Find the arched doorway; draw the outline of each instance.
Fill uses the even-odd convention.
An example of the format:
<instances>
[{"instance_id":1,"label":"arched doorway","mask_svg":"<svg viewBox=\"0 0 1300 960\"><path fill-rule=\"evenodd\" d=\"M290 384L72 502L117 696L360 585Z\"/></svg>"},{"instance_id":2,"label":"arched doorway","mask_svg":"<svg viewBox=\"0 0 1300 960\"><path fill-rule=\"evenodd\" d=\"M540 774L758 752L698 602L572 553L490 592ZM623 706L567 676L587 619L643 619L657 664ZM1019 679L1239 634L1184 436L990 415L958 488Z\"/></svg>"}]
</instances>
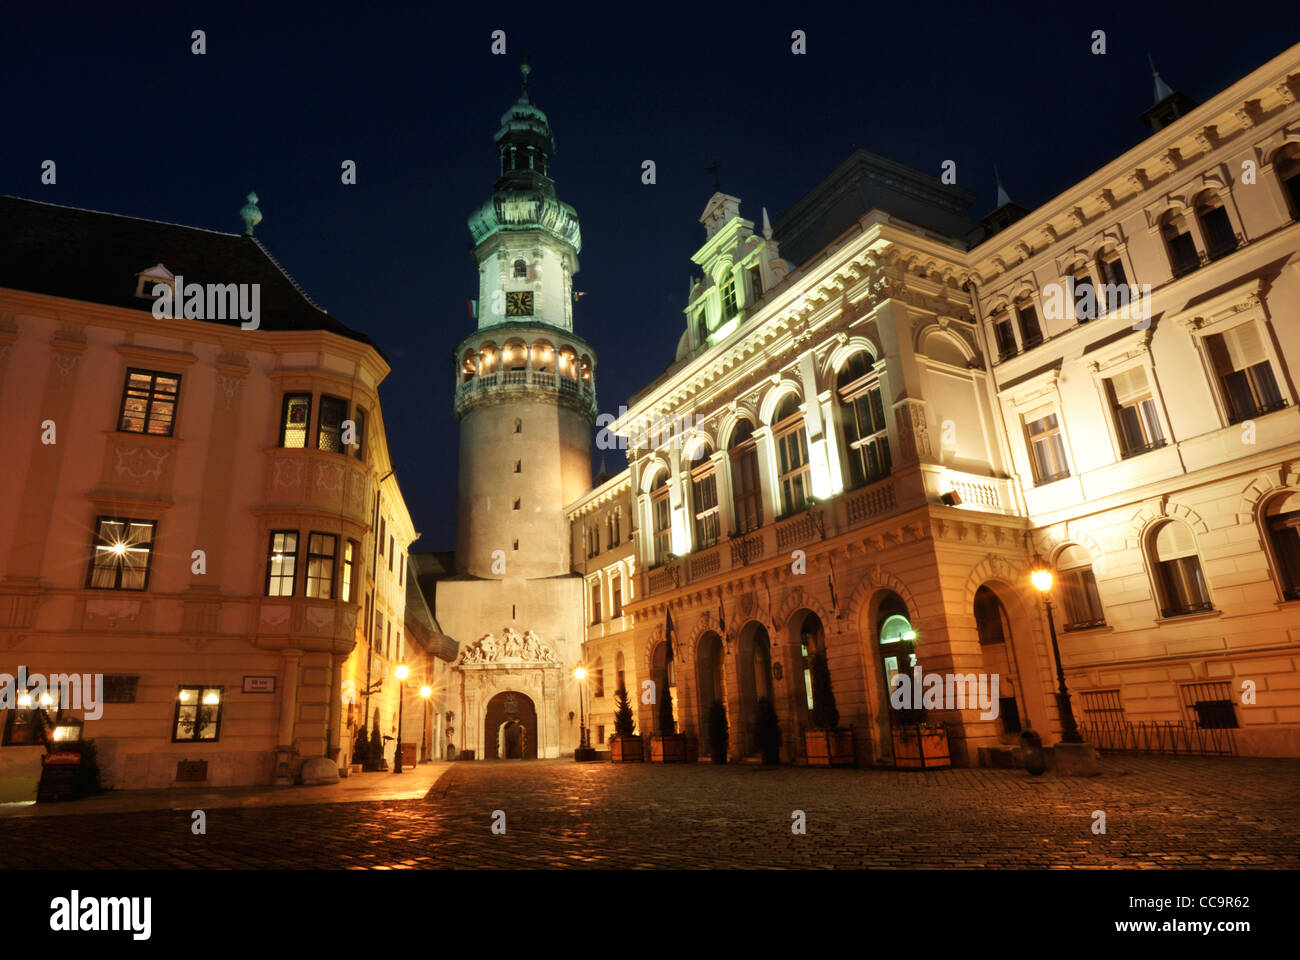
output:
<instances>
[{"instance_id":1,"label":"arched doorway","mask_svg":"<svg viewBox=\"0 0 1300 960\"><path fill-rule=\"evenodd\" d=\"M661 728L660 698L667 697L672 704L674 718L677 718L675 679L675 665L668 655L668 643L660 642L653 651L651 677L654 683L655 700L652 706L653 712L651 728L660 734L670 732Z\"/></svg>"},{"instance_id":2,"label":"arched doorway","mask_svg":"<svg viewBox=\"0 0 1300 960\"><path fill-rule=\"evenodd\" d=\"M726 704L723 644L717 632L710 631L700 638L697 647L697 687L699 704L700 729L704 744L711 752L711 744L709 722L714 701Z\"/></svg>"},{"instance_id":3,"label":"arched doorway","mask_svg":"<svg viewBox=\"0 0 1300 960\"><path fill-rule=\"evenodd\" d=\"M879 725L882 755L893 755L893 729L897 724L914 723L922 720L923 712L909 700L901 709L894 706L892 698L895 678L902 674L912 678L918 665L916 650L917 636L906 605L896 593L888 592L881 597L875 618L876 656L883 684L881 717Z\"/></svg>"},{"instance_id":4,"label":"arched doorway","mask_svg":"<svg viewBox=\"0 0 1300 960\"><path fill-rule=\"evenodd\" d=\"M974 613L985 674L998 676L998 689L999 731L1002 738L1014 740L1022 728L1020 709L1019 671L1012 636L1011 622L1004 605L991 587L986 584L979 587L974 596Z\"/></svg>"},{"instance_id":5,"label":"arched doorway","mask_svg":"<svg viewBox=\"0 0 1300 960\"><path fill-rule=\"evenodd\" d=\"M758 714L758 701L763 698L773 698L773 688L770 639L767 630L760 624L752 621L741 631L738 668L740 685L742 741L746 755L753 755L759 752L756 734L756 726Z\"/></svg>"},{"instance_id":6,"label":"arched doorway","mask_svg":"<svg viewBox=\"0 0 1300 960\"><path fill-rule=\"evenodd\" d=\"M504 691L489 699L485 714L484 737L484 759L536 759L538 754L538 733L536 711L532 700L526 695L513 691Z\"/></svg>"},{"instance_id":7,"label":"arched doorway","mask_svg":"<svg viewBox=\"0 0 1300 960\"><path fill-rule=\"evenodd\" d=\"M792 643L799 652L798 678L792 693L795 698L795 708L802 730L810 729L814 697L812 670L812 662L815 657L826 653L825 632L819 615L804 609L791 617Z\"/></svg>"}]
</instances>

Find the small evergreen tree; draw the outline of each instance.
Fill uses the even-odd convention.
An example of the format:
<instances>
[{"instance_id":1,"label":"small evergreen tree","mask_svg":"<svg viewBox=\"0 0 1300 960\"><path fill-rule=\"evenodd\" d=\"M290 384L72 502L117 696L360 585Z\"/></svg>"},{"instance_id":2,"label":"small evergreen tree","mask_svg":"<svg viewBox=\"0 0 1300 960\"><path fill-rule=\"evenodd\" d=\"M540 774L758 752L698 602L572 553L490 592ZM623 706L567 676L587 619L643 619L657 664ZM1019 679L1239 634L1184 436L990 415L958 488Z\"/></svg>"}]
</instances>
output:
<instances>
[{"instance_id":1,"label":"small evergreen tree","mask_svg":"<svg viewBox=\"0 0 1300 960\"><path fill-rule=\"evenodd\" d=\"M363 724L358 730L353 743L352 751L351 764L357 764L366 765L368 753L368 740L366 727Z\"/></svg>"},{"instance_id":2,"label":"small evergreen tree","mask_svg":"<svg viewBox=\"0 0 1300 960\"><path fill-rule=\"evenodd\" d=\"M724 704L720 700L715 700L710 708L709 719L709 737L713 763L726 763L729 740L728 720Z\"/></svg>"},{"instance_id":3,"label":"small evergreen tree","mask_svg":"<svg viewBox=\"0 0 1300 960\"><path fill-rule=\"evenodd\" d=\"M767 765L780 765L781 734L778 717L771 699L765 697L758 701L757 708L756 739L762 755L762 764Z\"/></svg>"},{"instance_id":4,"label":"small evergreen tree","mask_svg":"<svg viewBox=\"0 0 1300 960\"><path fill-rule=\"evenodd\" d=\"M839 714L835 700L826 655L820 651L812 658L810 666L813 701L811 720L813 728L820 730L833 730L838 728Z\"/></svg>"},{"instance_id":5,"label":"small evergreen tree","mask_svg":"<svg viewBox=\"0 0 1300 960\"><path fill-rule=\"evenodd\" d=\"M620 686L615 695L616 708L615 719L615 736L620 737L630 737L634 735L635 729L635 720L628 694L625 688Z\"/></svg>"},{"instance_id":6,"label":"small evergreen tree","mask_svg":"<svg viewBox=\"0 0 1300 960\"><path fill-rule=\"evenodd\" d=\"M368 768L372 771L379 771L384 769L384 739L377 726L370 738L368 747L369 751L369 763Z\"/></svg>"},{"instance_id":7,"label":"small evergreen tree","mask_svg":"<svg viewBox=\"0 0 1300 960\"><path fill-rule=\"evenodd\" d=\"M671 689L665 686L659 691L661 695L658 702L659 730L660 735L671 735L675 733L675 721L673 715Z\"/></svg>"}]
</instances>

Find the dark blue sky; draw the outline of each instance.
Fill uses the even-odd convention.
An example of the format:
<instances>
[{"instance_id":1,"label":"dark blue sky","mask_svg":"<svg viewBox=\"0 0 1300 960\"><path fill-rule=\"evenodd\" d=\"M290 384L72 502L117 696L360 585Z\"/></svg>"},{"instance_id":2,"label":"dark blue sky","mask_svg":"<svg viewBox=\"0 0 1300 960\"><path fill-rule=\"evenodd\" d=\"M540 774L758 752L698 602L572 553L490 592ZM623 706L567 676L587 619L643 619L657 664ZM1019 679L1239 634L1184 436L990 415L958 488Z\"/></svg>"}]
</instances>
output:
<instances>
[{"instance_id":1,"label":"dark blue sky","mask_svg":"<svg viewBox=\"0 0 1300 960\"><path fill-rule=\"evenodd\" d=\"M551 119L558 145L553 171L562 198L577 208L584 238L575 325L600 353L597 387L601 410L611 412L665 368L680 336L691 254L704 236L697 218L712 190L707 164L721 162L723 188L743 199L742 214L758 222L762 205L776 218L858 145L935 174L944 160L956 160L959 184L980 192L975 218L992 209L994 163L1015 201L1033 209L1144 137L1136 116L1152 103L1148 50L1168 83L1203 101L1293 43L1274 12L1223 17L1223 7L1190 3L840 4L784 5L524 4L405 5L326 2L295 8L270 4L68 4L53 2L0 10L0 193L236 233L245 193L257 190L265 217L256 234L316 302L381 345L394 367L381 392L393 459L425 549L449 549L454 541L457 443L450 350L473 327L464 303L477 294L465 217L490 194L497 170L492 135L518 91L518 51L531 51L533 98ZM490 54L492 30L507 31L508 55ZM59 183L41 186L40 164L55 159ZM1095 28L1107 30L1107 55L1088 52ZM344 159L358 162L358 185L339 182ZM207 55L190 54L193 29L206 30ZM790 53L793 29L807 31L807 55ZM645 159L657 162L657 185L640 183Z\"/></svg>"}]
</instances>

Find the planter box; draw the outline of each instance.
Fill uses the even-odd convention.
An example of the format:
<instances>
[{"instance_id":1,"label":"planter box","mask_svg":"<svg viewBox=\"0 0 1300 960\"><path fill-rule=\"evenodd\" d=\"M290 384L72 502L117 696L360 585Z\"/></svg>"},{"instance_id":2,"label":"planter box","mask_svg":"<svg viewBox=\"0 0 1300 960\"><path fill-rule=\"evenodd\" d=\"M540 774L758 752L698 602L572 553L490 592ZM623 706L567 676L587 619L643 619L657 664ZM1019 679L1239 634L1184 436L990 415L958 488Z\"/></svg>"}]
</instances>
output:
<instances>
[{"instance_id":1,"label":"planter box","mask_svg":"<svg viewBox=\"0 0 1300 960\"><path fill-rule=\"evenodd\" d=\"M947 768L951 766L947 733L943 729L936 730L926 729L919 726L904 726L893 729L893 746L895 767L901 769L932 769Z\"/></svg>"},{"instance_id":2,"label":"planter box","mask_svg":"<svg viewBox=\"0 0 1300 960\"><path fill-rule=\"evenodd\" d=\"M363 772L363 764L358 763L354 763L350 765L350 771L354 774L358 774Z\"/></svg>"},{"instance_id":3,"label":"planter box","mask_svg":"<svg viewBox=\"0 0 1300 960\"><path fill-rule=\"evenodd\" d=\"M640 762L645 760L643 740L640 736L632 736L628 737L616 737L610 741L611 762Z\"/></svg>"},{"instance_id":4,"label":"planter box","mask_svg":"<svg viewBox=\"0 0 1300 960\"><path fill-rule=\"evenodd\" d=\"M831 730L809 730L804 733L807 762L810 766L855 766L857 761L852 728Z\"/></svg>"},{"instance_id":5,"label":"planter box","mask_svg":"<svg viewBox=\"0 0 1300 960\"><path fill-rule=\"evenodd\" d=\"M686 762L691 763L699 763L699 742L698 737L688 735L685 737L686 743Z\"/></svg>"},{"instance_id":6,"label":"planter box","mask_svg":"<svg viewBox=\"0 0 1300 960\"><path fill-rule=\"evenodd\" d=\"M681 734L672 734L668 735L656 735L652 737L651 746L651 761L667 763L686 762L687 758L687 738Z\"/></svg>"}]
</instances>

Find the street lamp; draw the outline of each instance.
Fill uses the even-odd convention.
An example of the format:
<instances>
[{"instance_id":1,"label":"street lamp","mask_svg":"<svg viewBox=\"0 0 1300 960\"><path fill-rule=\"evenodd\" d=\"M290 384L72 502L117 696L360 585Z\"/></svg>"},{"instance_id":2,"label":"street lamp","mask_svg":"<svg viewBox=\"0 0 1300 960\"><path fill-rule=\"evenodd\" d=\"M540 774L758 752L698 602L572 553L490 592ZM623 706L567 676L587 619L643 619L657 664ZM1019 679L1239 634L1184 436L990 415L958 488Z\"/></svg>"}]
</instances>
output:
<instances>
[{"instance_id":1,"label":"street lamp","mask_svg":"<svg viewBox=\"0 0 1300 960\"><path fill-rule=\"evenodd\" d=\"M585 669L581 664L574 668L574 677L579 683L580 729L580 742L579 749L585 752L588 745L585 721L584 700L583 695L587 673Z\"/></svg>"},{"instance_id":2,"label":"street lamp","mask_svg":"<svg viewBox=\"0 0 1300 960\"><path fill-rule=\"evenodd\" d=\"M398 683L398 696L399 706L394 767L394 774L403 773L401 736L402 732L402 719L403 697L402 683L409 674L409 668L403 664L396 667L395 673Z\"/></svg>"},{"instance_id":3,"label":"street lamp","mask_svg":"<svg viewBox=\"0 0 1300 960\"><path fill-rule=\"evenodd\" d=\"M1033 585L1040 593L1046 606L1050 637L1057 671L1058 681L1057 703L1062 725L1062 742L1071 743L1082 743L1083 739L1078 730L1072 710L1070 695L1066 685L1054 623L1050 593L1053 581L1052 571L1036 554L1030 576Z\"/></svg>"},{"instance_id":4,"label":"street lamp","mask_svg":"<svg viewBox=\"0 0 1300 960\"><path fill-rule=\"evenodd\" d=\"M425 704L422 710L422 727L421 748L425 755L425 761L429 759L426 747L428 702L432 694L432 689L430 685L425 684L420 687L419 694Z\"/></svg>"}]
</instances>

